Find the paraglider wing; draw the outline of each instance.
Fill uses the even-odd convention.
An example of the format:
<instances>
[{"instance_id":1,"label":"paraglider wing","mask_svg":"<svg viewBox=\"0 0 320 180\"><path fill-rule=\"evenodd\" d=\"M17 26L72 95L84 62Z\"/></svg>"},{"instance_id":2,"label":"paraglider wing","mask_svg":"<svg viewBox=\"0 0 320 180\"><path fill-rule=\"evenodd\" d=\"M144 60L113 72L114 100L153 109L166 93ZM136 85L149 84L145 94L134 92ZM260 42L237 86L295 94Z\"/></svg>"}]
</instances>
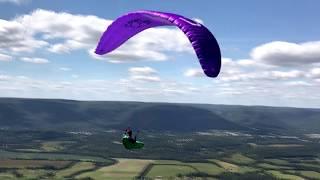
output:
<instances>
[{"instance_id":1,"label":"paraglider wing","mask_svg":"<svg viewBox=\"0 0 320 180\"><path fill-rule=\"evenodd\" d=\"M201 24L180 15L169 13L160 12L152 11L136 11L122 16L114 21L107 29L102 36L96 49L95 53L101 55L108 53L114 50L120 46L130 38L140 32L149 28L160 26L176 26L180 28L188 38L192 45L195 51L200 63L203 70L206 75L210 77L215 77L219 74L221 66L221 55L219 46L216 40L210 31L205 27Z\"/></svg>"}]
</instances>

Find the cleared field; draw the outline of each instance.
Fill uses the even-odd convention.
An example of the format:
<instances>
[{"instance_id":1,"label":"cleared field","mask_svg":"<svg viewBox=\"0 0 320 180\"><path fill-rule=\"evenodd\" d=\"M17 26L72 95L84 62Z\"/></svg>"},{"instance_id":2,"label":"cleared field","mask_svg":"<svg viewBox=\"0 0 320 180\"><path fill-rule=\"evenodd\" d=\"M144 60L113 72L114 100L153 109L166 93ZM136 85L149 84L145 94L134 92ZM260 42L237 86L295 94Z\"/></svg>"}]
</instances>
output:
<instances>
[{"instance_id":1,"label":"cleared field","mask_svg":"<svg viewBox=\"0 0 320 180\"><path fill-rule=\"evenodd\" d=\"M320 165L318 164L312 163L314 164L308 163L299 163L299 165L306 167L310 167L319 169L320 171Z\"/></svg>"},{"instance_id":2,"label":"cleared field","mask_svg":"<svg viewBox=\"0 0 320 180\"><path fill-rule=\"evenodd\" d=\"M37 149L15 149L16 151L29 152L41 152L41 150Z\"/></svg>"},{"instance_id":3,"label":"cleared field","mask_svg":"<svg viewBox=\"0 0 320 180\"><path fill-rule=\"evenodd\" d=\"M157 164L185 164L183 162L174 160L156 160L152 163Z\"/></svg>"},{"instance_id":4,"label":"cleared field","mask_svg":"<svg viewBox=\"0 0 320 180\"><path fill-rule=\"evenodd\" d=\"M219 167L216 165L209 163L189 163L187 164L197 169L198 171L209 174L210 175L216 175L220 174L225 171L224 169Z\"/></svg>"},{"instance_id":5,"label":"cleared field","mask_svg":"<svg viewBox=\"0 0 320 180\"><path fill-rule=\"evenodd\" d=\"M0 160L0 168L38 168L50 166L58 169L65 167L72 162L68 161L59 161L41 160Z\"/></svg>"},{"instance_id":6,"label":"cleared field","mask_svg":"<svg viewBox=\"0 0 320 180\"><path fill-rule=\"evenodd\" d=\"M152 178L173 178L179 175L180 174L186 174L194 172L198 172L195 169L189 166L183 165L154 165L151 170L150 170L146 176Z\"/></svg>"},{"instance_id":7,"label":"cleared field","mask_svg":"<svg viewBox=\"0 0 320 180\"><path fill-rule=\"evenodd\" d=\"M44 151L49 152L53 152L60 151L64 149L63 144L66 142L60 141L49 141L47 142L43 142L41 145L41 149Z\"/></svg>"},{"instance_id":8,"label":"cleared field","mask_svg":"<svg viewBox=\"0 0 320 180\"><path fill-rule=\"evenodd\" d=\"M299 144L272 144L262 145L254 143L248 143L248 145L255 148L258 147L270 147L279 148L283 148L294 147L292 148L297 147L302 147L305 145Z\"/></svg>"},{"instance_id":9,"label":"cleared field","mask_svg":"<svg viewBox=\"0 0 320 180\"><path fill-rule=\"evenodd\" d=\"M236 164L250 164L255 162L255 160L243 155L244 154L236 153L234 154L233 154L229 157L224 160L230 161Z\"/></svg>"},{"instance_id":10,"label":"cleared field","mask_svg":"<svg viewBox=\"0 0 320 180\"><path fill-rule=\"evenodd\" d=\"M36 169L37 170L29 169L20 169L16 171L21 175L21 179L46 179L54 177L54 171L50 170Z\"/></svg>"},{"instance_id":11,"label":"cleared field","mask_svg":"<svg viewBox=\"0 0 320 180\"><path fill-rule=\"evenodd\" d=\"M276 169L274 170L281 169L292 169L292 167L284 166L274 165L266 163L262 163L255 165L257 166L264 169Z\"/></svg>"},{"instance_id":12,"label":"cleared field","mask_svg":"<svg viewBox=\"0 0 320 180\"><path fill-rule=\"evenodd\" d=\"M281 148L285 148L292 147L290 148L295 147L302 147L305 145L299 144L271 144L267 145L263 145L266 147L270 147Z\"/></svg>"},{"instance_id":13,"label":"cleared field","mask_svg":"<svg viewBox=\"0 0 320 180\"><path fill-rule=\"evenodd\" d=\"M303 176L310 178L316 179L320 179L320 173L319 172L311 171L289 171L292 173L297 173L302 175Z\"/></svg>"},{"instance_id":14,"label":"cleared field","mask_svg":"<svg viewBox=\"0 0 320 180\"><path fill-rule=\"evenodd\" d=\"M0 179L3 180L7 180L16 179L16 178L13 174L9 173L0 173Z\"/></svg>"},{"instance_id":15,"label":"cleared field","mask_svg":"<svg viewBox=\"0 0 320 180\"><path fill-rule=\"evenodd\" d=\"M239 172L240 169L239 166L231 163L226 162L219 160L213 159L215 160L208 160L217 164L221 167L227 171L232 172Z\"/></svg>"},{"instance_id":16,"label":"cleared field","mask_svg":"<svg viewBox=\"0 0 320 180\"><path fill-rule=\"evenodd\" d=\"M259 169L247 166L239 166L239 173L245 173L258 171Z\"/></svg>"},{"instance_id":17,"label":"cleared field","mask_svg":"<svg viewBox=\"0 0 320 180\"><path fill-rule=\"evenodd\" d=\"M290 163L288 161L280 159L265 159L266 162L268 162L279 165L290 165Z\"/></svg>"},{"instance_id":18,"label":"cleared field","mask_svg":"<svg viewBox=\"0 0 320 180\"><path fill-rule=\"evenodd\" d=\"M74 165L66 169L61 170L56 172L56 177L62 178L63 177L67 177L72 175L78 172L85 170L89 170L95 168L95 164L91 162L79 162Z\"/></svg>"},{"instance_id":19,"label":"cleared field","mask_svg":"<svg viewBox=\"0 0 320 180\"><path fill-rule=\"evenodd\" d=\"M139 175L140 172L148 165L153 162L153 160L149 160L131 159L117 159L118 163L115 164L110 166L106 166L99 169L95 171L81 174L76 177L77 178L81 178L90 177L94 179L119 179L123 180L127 179L131 179Z\"/></svg>"},{"instance_id":20,"label":"cleared field","mask_svg":"<svg viewBox=\"0 0 320 180\"><path fill-rule=\"evenodd\" d=\"M304 180L304 178L300 177L295 175L285 174L279 171L271 170L270 171L266 171L268 172L277 178L281 179L296 180Z\"/></svg>"}]
</instances>

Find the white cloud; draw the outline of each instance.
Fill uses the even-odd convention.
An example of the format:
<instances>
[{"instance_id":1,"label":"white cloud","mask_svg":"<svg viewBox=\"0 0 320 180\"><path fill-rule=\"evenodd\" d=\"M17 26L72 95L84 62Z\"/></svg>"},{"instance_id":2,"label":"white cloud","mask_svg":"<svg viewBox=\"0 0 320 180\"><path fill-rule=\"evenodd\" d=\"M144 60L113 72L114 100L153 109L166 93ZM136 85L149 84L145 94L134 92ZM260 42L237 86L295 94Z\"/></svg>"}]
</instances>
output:
<instances>
[{"instance_id":1,"label":"white cloud","mask_svg":"<svg viewBox=\"0 0 320 180\"><path fill-rule=\"evenodd\" d=\"M130 49L131 47L126 48L128 49L122 48L120 47L119 49L114 51L109 54L102 56L99 58L105 59L109 59L109 62L114 63L123 63L141 61L146 60L159 61L163 61L168 59L168 57L164 54L156 51L145 49L145 51L142 47L140 48L134 49ZM92 56L95 57L97 56Z\"/></svg>"},{"instance_id":2,"label":"white cloud","mask_svg":"<svg viewBox=\"0 0 320 180\"><path fill-rule=\"evenodd\" d=\"M150 67L145 66L128 68L128 78L118 82L103 80L87 80L85 75L69 74L68 82L53 81L6 75L0 75L0 93L4 96L18 96L55 97L85 99L104 99L183 102L190 101L194 102L217 103L280 105L290 105L297 106L305 104L319 107L320 97L315 95L319 92L320 72L319 64L320 50L320 41L298 43L275 41L258 46L252 50L251 56L246 59L237 59L223 58L221 73L216 79L208 79L204 74L200 66L192 66L183 73L187 77L205 77L197 80L171 76L168 80L163 78L158 71ZM46 59L32 58L32 52L43 55L48 52L37 53L37 50L47 49L50 53L71 53L77 50L84 50L89 52L92 57L110 62L117 63L144 61L162 61L171 59L168 52L181 52L194 53L191 44L182 32L176 28L153 28L145 31L129 40L118 49L106 56L97 56L93 51L101 34L112 21L94 16L49 11L40 9L10 20L0 20L0 52L6 54L0 54L0 60L10 60L23 54L21 60L34 63L43 63L50 62ZM68 71L68 67L62 67L60 71ZM307 99L311 93L314 100ZM1 69L0 73L7 72ZM174 79L179 79L178 83ZM188 84L184 82L193 82ZM296 97L291 99L287 97Z\"/></svg>"},{"instance_id":3,"label":"white cloud","mask_svg":"<svg viewBox=\"0 0 320 180\"><path fill-rule=\"evenodd\" d=\"M45 64L50 62L50 61L44 58L33 58L27 57L23 57L19 59L21 60L21 61L29 63L40 64Z\"/></svg>"},{"instance_id":4,"label":"white cloud","mask_svg":"<svg viewBox=\"0 0 320 180\"><path fill-rule=\"evenodd\" d=\"M0 52L0 61L11 61L12 60L12 56L7 55L5 54L1 54Z\"/></svg>"},{"instance_id":5,"label":"white cloud","mask_svg":"<svg viewBox=\"0 0 320 180\"><path fill-rule=\"evenodd\" d=\"M62 46L70 51L83 48L88 48L96 43L101 33L105 28L111 21L100 18L90 15L74 15L69 13L61 12L56 12L39 9L28 15L20 16L14 20L18 22L27 27L29 27L29 31L33 34L41 33L44 40L50 41L56 39L61 39L64 41L61 43L55 44L50 46L49 50L53 52L61 53ZM65 49L62 50L65 51Z\"/></svg>"},{"instance_id":6,"label":"white cloud","mask_svg":"<svg viewBox=\"0 0 320 180\"><path fill-rule=\"evenodd\" d=\"M309 75L308 76L312 78L320 78L320 68L313 68L312 70L311 68Z\"/></svg>"},{"instance_id":7,"label":"white cloud","mask_svg":"<svg viewBox=\"0 0 320 180\"><path fill-rule=\"evenodd\" d=\"M159 61L168 60L169 58L165 53L169 51L174 52L186 52L193 53L192 47L186 36L177 28L152 28L144 31L131 38L119 48L107 55L103 56L94 55L91 51L95 48L102 33L112 21L100 18L96 16L72 14L64 12L57 12L39 9L29 14L20 16L10 21L0 20L0 49L7 50L14 52L33 52L37 49L44 48L51 52L60 54L69 53L75 50L83 49L88 50L90 55L94 58L99 59L105 59L110 62L115 63L128 62L132 62L144 60L151 61Z\"/></svg>"},{"instance_id":8,"label":"white cloud","mask_svg":"<svg viewBox=\"0 0 320 180\"><path fill-rule=\"evenodd\" d=\"M308 42L298 44L296 43L292 43L280 41L276 41L268 43L259 46L253 49L251 53L251 57L255 60L258 60L268 64L279 66L287 67L294 66L302 66L320 62L320 41Z\"/></svg>"},{"instance_id":9,"label":"white cloud","mask_svg":"<svg viewBox=\"0 0 320 180\"><path fill-rule=\"evenodd\" d=\"M33 38L33 33L29 31L29 28L33 26L31 25L25 25L21 23L14 20L12 21L8 21L0 19L0 50L4 51L5 52L33 52L35 49L44 47L44 46L48 45L48 43L42 40L37 40L34 36Z\"/></svg>"},{"instance_id":10,"label":"white cloud","mask_svg":"<svg viewBox=\"0 0 320 180\"><path fill-rule=\"evenodd\" d=\"M71 71L73 69L66 67L60 67L59 70L64 71Z\"/></svg>"},{"instance_id":11,"label":"white cloud","mask_svg":"<svg viewBox=\"0 0 320 180\"><path fill-rule=\"evenodd\" d=\"M96 17L97 16L77 15L61 12L55 12L46 10L38 9L29 14L19 16L10 21L0 19L0 50L13 52L33 52L37 49L46 47L50 51L56 53L64 53L79 49L86 49L94 47L97 42L100 35L111 21ZM51 40L55 42L55 44L50 44Z\"/></svg>"},{"instance_id":12,"label":"white cloud","mask_svg":"<svg viewBox=\"0 0 320 180\"><path fill-rule=\"evenodd\" d=\"M133 67L128 69L130 77L128 77L132 80L148 82L159 82L161 81L160 77L157 76L157 71L154 69L150 67L145 66L143 67Z\"/></svg>"},{"instance_id":13,"label":"white cloud","mask_svg":"<svg viewBox=\"0 0 320 180\"><path fill-rule=\"evenodd\" d=\"M19 5L23 4L32 0L0 0L0 3L11 3Z\"/></svg>"},{"instance_id":14,"label":"white cloud","mask_svg":"<svg viewBox=\"0 0 320 180\"><path fill-rule=\"evenodd\" d=\"M7 81L11 79L11 77L9 76L0 74L0 81Z\"/></svg>"},{"instance_id":15,"label":"white cloud","mask_svg":"<svg viewBox=\"0 0 320 180\"><path fill-rule=\"evenodd\" d=\"M67 40L63 43L60 43L51 45L48 50L51 52L60 54L65 53L69 53L73 50L80 49L84 49L88 47L89 47L89 45L85 43L80 42L73 40Z\"/></svg>"},{"instance_id":16,"label":"white cloud","mask_svg":"<svg viewBox=\"0 0 320 180\"><path fill-rule=\"evenodd\" d=\"M301 71L297 70L292 70L290 71L271 71L271 72L270 76L276 79L285 79L294 78L303 77L305 73Z\"/></svg>"},{"instance_id":17,"label":"white cloud","mask_svg":"<svg viewBox=\"0 0 320 180\"><path fill-rule=\"evenodd\" d=\"M292 81L285 83L290 86L301 86L299 87L304 86L312 86L312 84L304 81Z\"/></svg>"},{"instance_id":18,"label":"white cloud","mask_svg":"<svg viewBox=\"0 0 320 180\"><path fill-rule=\"evenodd\" d=\"M75 74L72 74L71 77L77 79L75 78L79 78L79 75Z\"/></svg>"},{"instance_id":19,"label":"white cloud","mask_svg":"<svg viewBox=\"0 0 320 180\"><path fill-rule=\"evenodd\" d=\"M152 28L144 31L131 38L124 44L114 51L106 55L102 56L98 56L93 53L90 53L94 58L99 59L105 59L110 62L117 63L125 62L146 61L162 61L167 60L170 58L164 53L169 51L174 52L184 52L193 53L192 47L186 36L179 29L157 28Z\"/></svg>"},{"instance_id":20,"label":"white cloud","mask_svg":"<svg viewBox=\"0 0 320 180\"><path fill-rule=\"evenodd\" d=\"M194 69L189 69L185 71L184 75L187 77L204 77L204 74L202 69L196 68L198 69L192 68Z\"/></svg>"},{"instance_id":21,"label":"white cloud","mask_svg":"<svg viewBox=\"0 0 320 180\"><path fill-rule=\"evenodd\" d=\"M198 18L194 18L192 19L198 23L203 24L204 24L204 21L202 19Z\"/></svg>"},{"instance_id":22,"label":"white cloud","mask_svg":"<svg viewBox=\"0 0 320 180\"><path fill-rule=\"evenodd\" d=\"M187 94L187 92L181 89L165 89L163 90L165 93L174 94Z\"/></svg>"},{"instance_id":23,"label":"white cloud","mask_svg":"<svg viewBox=\"0 0 320 180\"><path fill-rule=\"evenodd\" d=\"M139 75L136 75L129 77L134 80L142 81L153 82L159 82L160 80L160 78L156 76L147 76Z\"/></svg>"},{"instance_id":24,"label":"white cloud","mask_svg":"<svg viewBox=\"0 0 320 180\"><path fill-rule=\"evenodd\" d=\"M153 75L157 73L158 72L154 69L153 68L144 66L145 67L135 67L129 68L130 75L131 74L146 75Z\"/></svg>"}]
</instances>

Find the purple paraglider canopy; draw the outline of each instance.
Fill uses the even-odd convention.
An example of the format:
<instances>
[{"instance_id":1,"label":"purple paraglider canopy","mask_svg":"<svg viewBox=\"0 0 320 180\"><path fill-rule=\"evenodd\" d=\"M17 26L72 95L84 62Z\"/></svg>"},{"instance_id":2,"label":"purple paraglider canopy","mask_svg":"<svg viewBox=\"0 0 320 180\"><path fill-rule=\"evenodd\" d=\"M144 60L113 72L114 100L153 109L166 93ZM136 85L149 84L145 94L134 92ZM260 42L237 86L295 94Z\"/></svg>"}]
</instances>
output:
<instances>
[{"instance_id":1,"label":"purple paraglider canopy","mask_svg":"<svg viewBox=\"0 0 320 180\"><path fill-rule=\"evenodd\" d=\"M162 12L152 11L136 11L122 16L115 20L107 29L103 34L96 49L95 53L101 55L108 53L114 50L120 46L130 38L142 31L152 27L163 26L176 26L181 29L188 38L192 45L195 51L200 63L203 70L206 75L210 77L215 77L219 74L221 66L221 55L219 46L216 40L210 31L205 27L201 24L185 17L175 14Z\"/></svg>"}]
</instances>

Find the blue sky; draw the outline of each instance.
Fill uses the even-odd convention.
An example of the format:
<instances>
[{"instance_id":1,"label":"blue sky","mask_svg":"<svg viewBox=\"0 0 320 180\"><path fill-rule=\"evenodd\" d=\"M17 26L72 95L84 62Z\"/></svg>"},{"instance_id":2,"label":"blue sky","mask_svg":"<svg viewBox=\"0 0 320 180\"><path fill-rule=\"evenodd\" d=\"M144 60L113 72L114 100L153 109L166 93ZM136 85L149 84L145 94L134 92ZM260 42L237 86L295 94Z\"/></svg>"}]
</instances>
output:
<instances>
[{"instance_id":1,"label":"blue sky","mask_svg":"<svg viewBox=\"0 0 320 180\"><path fill-rule=\"evenodd\" d=\"M216 1L208 0L199 2L195 0L159 1L151 0L131 1L80 1L18 0L0 0L0 97L56 98L86 100L113 100L177 102L282 106L305 107L320 107L320 33L320 26L318 22L320 2L315 0L249 1ZM213 79L205 77L202 73L197 59L186 37L176 28L163 27L147 30L138 35L109 56L99 57L91 54L101 34L112 21L123 14L140 9L153 10L176 13L202 22L214 34L220 45L223 58L222 72L218 78ZM151 43L155 43L155 49L147 46Z\"/></svg>"}]
</instances>

